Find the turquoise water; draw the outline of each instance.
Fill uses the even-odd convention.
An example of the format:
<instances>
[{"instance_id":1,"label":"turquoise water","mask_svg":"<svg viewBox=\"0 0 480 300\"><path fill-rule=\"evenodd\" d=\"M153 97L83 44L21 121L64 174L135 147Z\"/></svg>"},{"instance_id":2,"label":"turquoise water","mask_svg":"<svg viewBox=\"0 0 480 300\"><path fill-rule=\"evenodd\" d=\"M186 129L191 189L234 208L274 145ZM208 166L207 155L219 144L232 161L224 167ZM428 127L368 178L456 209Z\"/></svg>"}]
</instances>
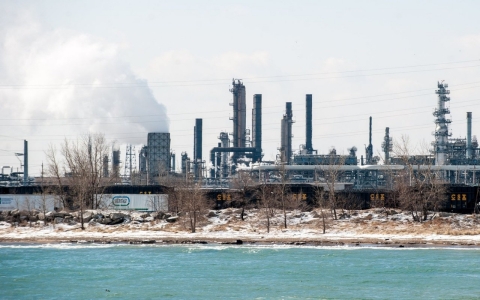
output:
<instances>
[{"instance_id":1,"label":"turquoise water","mask_svg":"<svg viewBox=\"0 0 480 300\"><path fill-rule=\"evenodd\" d=\"M112 245L4 245L0 246L0 299L101 299L106 298L129 299L336 299L480 299L480 249L441 249L330 247L238 246L211 246Z\"/></svg>"}]
</instances>

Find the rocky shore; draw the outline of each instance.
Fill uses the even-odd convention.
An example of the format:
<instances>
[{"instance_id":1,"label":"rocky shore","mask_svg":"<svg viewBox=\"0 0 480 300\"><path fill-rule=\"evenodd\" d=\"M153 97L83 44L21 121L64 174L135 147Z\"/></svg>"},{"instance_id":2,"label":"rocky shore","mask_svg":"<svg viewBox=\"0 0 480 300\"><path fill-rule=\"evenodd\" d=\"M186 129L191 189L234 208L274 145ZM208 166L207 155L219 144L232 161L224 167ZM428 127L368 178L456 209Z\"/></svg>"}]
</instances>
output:
<instances>
[{"instance_id":1,"label":"rocky shore","mask_svg":"<svg viewBox=\"0 0 480 300\"><path fill-rule=\"evenodd\" d=\"M374 209L359 211L339 211L337 221L328 213L326 224L326 234L323 233L323 222L319 211L291 211L287 213L287 228L284 227L283 214L278 211L271 218L270 232L267 232L266 219L260 210L248 209L242 221L239 209L210 210L202 215L198 221L195 233L191 233L189 219L185 214L175 214L159 212L150 213L133 211L88 210L83 213L85 229L81 229L79 212L68 212L64 211L43 213L37 212L8 211L0 213L0 243L117 243L140 244L247 244L263 245L280 244L286 245L339 246L350 246L427 247L433 246L480 247L480 219L475 215L466 215L443 213L432 213L430 218L424 222L414 222L408 212L380 209Z\"/></svg>"}]
</instances>

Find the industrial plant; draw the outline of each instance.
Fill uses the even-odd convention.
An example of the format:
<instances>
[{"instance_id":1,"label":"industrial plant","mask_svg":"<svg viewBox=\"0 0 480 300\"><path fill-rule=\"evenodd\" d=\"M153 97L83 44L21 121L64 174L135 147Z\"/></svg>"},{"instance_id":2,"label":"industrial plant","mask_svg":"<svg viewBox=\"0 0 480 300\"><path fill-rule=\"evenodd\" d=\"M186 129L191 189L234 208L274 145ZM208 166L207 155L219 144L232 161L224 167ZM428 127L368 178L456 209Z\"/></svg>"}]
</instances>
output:
<instances>
[{"instance_id":1,"label":"industrial plant","mask_svg":"<svg viewBox=\"0 0 480 300\"><path fill-rule=\"evenodd\" d=\"M389 134L390 128L386 127L381 148L382 158L375 156L372 141L372 129L373 117L369 119L369 138L364 155L357 156L358 148L352 145L347 155L339 155L333 147L328 153L320 154L314 149L312 141L313 95L305 94L305 126L306 140L295 153L292 143L293 110L292 102L285 102L285 113L279 117L281 124L279 135L280 145L275 161L263 161L262 144L262 94L253 95L251 132L247 129L246 118L247 106L245 86L241 80L233 79L231 88L233 115L231 119L233 124L232 132L219 132L217 145L213 145L207 161L203 158L202 149L203 134L202 119L196 119L193 131L193 160L186 151L181 153L181 174L175 174L175 155L169 150L170 140L170 133L149 133L147 144L140 152L140 172L149 178L149 182L154 182L163 170L175 175L194 178L206 185L224 184L232 180L239 171L248 172L259 182L277 182L281 180L287 180L293 183L297 182L322 184L327 181L331 170L338 170L337 182L342 189L359 190L391 189L394 183L395 173L410 167L415 172L430 170L450 184L478 185L480 172L480 151L476 137L472 135L472 112L466 112L467 123L466 138L452 138L448 127L451 121L447 116L451 113L445 104L450 101L448 83L439 82L435 91L438 97L437 105L433 114L433 121L436 125L430 153L421 155L397 154L393 153L393 141Z\"/></svg>"},{"instance_id":2,"label":"industrial plant","mask_svg":"<svg viewBox=\"0 0 480 300\"><path fill-rule=\"evenodd\" d=\"M393 149L394 142L390 136L390 128L386 126L381 149L374 149L372 143L373 118L369 117L368 142L365 146L364 154L358 154L359 149L352 145L346 155L339 155L334 147L327 153L319 153L314 148L312 138L313 132L312 119L314 115L312 94L305 94L305 142L301 145L292 145L292 132L294 109L291 102L286 102L284 114L277 116L282 129L278 132L279 146L275 161L263 161L262 136L262 94L254 94L252 98L252 117L251 132L247 127L247 96L245 84L239 79L233 79L230 90L232 97L232 132L218 132L218 144L213 145L207 157L202 153L203 145L203 120L199 118L192 120L193 130L193 153L191 158L186 150L180 154L181 165L178 172L175 164L176 156L170 147L171 137L169 132L148 132L146 144L138 151L138 170L137 166L137 153L132 145L127 144L123 175L121 169L120 150L113 146L111 154L104 157L102 177L112 177L121 178L120 185L162 185L164 177L192 179L207 189L233 189L232 183L240 172L246 172L256 184L264 183L273 184L287 182L291 185L309 185L323 188L327 190L332 188L332 180L336 191L373 193L394 191L395 183L401 172L408 172L410 177L423 176L422 172L434 172L435 178L450 186L478 187L480 180L480 150L477 139L472 133L472 112L465 112L467 125L465 138L452 138L449 128L451 121L448 117L450 111L446 105L450 100L448 84L442 81L437 83L437 101L432 120L435 124L430 151L424 154L399 153ZM34 185L35 183L28 179L28 148L25 140L24 174L16 172L17 179L2 174L2 183L17 180L17 185ZM374 155L374 150L381 153L380 157Z\"/></svg>"}]
</instances>

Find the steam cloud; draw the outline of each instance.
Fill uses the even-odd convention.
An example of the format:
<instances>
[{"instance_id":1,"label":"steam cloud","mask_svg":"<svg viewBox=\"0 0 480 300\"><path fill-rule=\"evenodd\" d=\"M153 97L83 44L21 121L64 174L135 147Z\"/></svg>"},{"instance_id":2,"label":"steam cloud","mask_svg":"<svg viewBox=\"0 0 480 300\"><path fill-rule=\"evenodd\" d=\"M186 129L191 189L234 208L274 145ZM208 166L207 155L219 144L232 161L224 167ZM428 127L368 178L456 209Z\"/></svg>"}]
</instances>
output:
<instances>
[{"instance_id":1,"label":"steam cloud","mask_svg":"<svg viewBox=\"0 0 480 300\"><path fill-rule=\"evenodd\" d=\"M168 120L165 106L156 101L146 81L137 77L128 65L120 57L117 46L95 37L63 29L47 30L27 16L23 16L14 23L0 28L0 96L2 103L0 114L3 135L14 136L19 138L34 137L48 139L49 135L55 139L74 138L78 135L91 132L100 132L105 134L107 138L123 143L143 143L147 132L168 132Z\"/></svg>"}]
</instances>

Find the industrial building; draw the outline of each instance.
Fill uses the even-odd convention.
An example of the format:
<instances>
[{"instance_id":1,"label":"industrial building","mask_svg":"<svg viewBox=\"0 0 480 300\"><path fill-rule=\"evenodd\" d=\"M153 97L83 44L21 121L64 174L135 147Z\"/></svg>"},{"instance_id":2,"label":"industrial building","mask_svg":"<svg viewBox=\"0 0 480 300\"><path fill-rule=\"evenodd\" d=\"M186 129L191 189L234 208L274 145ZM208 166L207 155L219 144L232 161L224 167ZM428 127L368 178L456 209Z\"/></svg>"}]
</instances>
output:
<instances>
[{"instance_id":1,"label":"industrial building","mask_svg":"<svg viewBox=\"0 0 480 300\"><path fill-rule=\"evenodd\" d=\"M450 100L448 86L445 82L438 82L436 90L437 104L433 114L433 121L436 127L433 137L431 152L423 155L394 155L393 150L393 141L390 135L390 128L386 126L379 151L383 157L374 156L372 138L373 117L369 117L368 140L364 155L357 156L358 149L353 144L346 155L339 155L333 147L328 153L320 154L314 147L312 139L313 132L312 119L314 114L312 94L305 94L305 143L298 147L292 144L292 130L294 109L291 102L286 102L284 114L280 120L281 124L279 135L280 146L275 162L263 162L262 137L262 94L253 94L251 135L246 123L247 98L246 88L241 79L233 79L230 91L232 95L232 133L221 131L218 136L219 142L210 150L209 161L205 161L202 153L203 143L203 119L196 118L193 133L193 160L183 151L181 155L181 174L175 174L174 157L170 148L170 133L148 133L147 144L141 149L139 157L139 173L148 176L148 183L154 183L159 176L164 176L165 172L180 176L188 176L211 186L219 185L223 186L236 176L239 169L246 170L259 182L269 182L274 183L280 180L286 180L293 183L324 185L330 180L332 171L336 171L335 180L340 190L392 190L397 173L408 168L414 169L413 173L428 170L435 172L437 177L451 184L478 185L480 178L480 150L476 137L472 135L472 112L466 112L467 123L466 138L452 138L448 127L451 121L447 116L450 112L445 104Z\"/></svg>"}]
</instances>

